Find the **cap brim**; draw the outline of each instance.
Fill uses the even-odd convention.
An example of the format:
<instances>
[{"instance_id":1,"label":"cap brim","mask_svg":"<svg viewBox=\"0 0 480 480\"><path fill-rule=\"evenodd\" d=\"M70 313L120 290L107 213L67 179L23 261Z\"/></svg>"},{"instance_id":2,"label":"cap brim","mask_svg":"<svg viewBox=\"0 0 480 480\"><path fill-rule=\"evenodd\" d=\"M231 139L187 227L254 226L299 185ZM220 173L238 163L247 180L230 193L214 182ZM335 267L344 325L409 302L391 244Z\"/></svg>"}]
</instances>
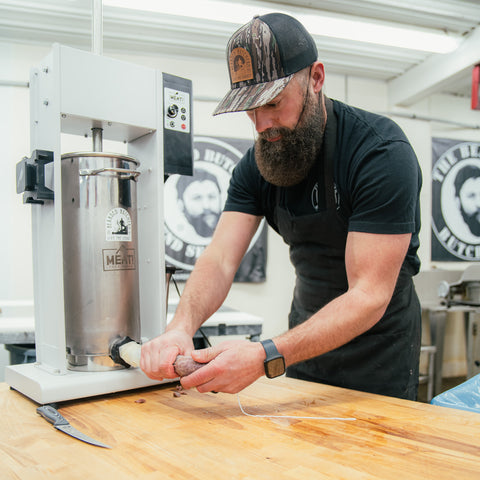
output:
<instances>
[{"instance_id":1,"label":"cap brim","mask_svg":"<svg viewBox=\"0 0 480 480\"><path fill-rule=\"evenodd\" d=\"M293 74L286 77L275 80L275 81L237 88L230 90L213 112L213 116L224 113L235 112L250 110L260 107L268 103L276 97L288 84L293 76Z\"/></svg>"}]
</instances>

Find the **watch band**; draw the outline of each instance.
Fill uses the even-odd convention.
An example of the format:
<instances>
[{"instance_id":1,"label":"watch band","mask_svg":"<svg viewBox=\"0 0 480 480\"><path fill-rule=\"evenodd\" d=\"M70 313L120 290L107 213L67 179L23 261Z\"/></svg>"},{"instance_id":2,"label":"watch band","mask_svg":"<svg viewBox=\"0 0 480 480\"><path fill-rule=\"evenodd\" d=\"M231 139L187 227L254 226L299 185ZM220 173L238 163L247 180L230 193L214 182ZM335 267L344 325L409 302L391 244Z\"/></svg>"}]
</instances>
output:
<instances>
[{"instance_id":1,"label":"watch band","mask_svg":"<svg viewBox=\"0 0 480 480\"><path fill-rule=\"evenodd\" d=\"M272 339L266 339L268 340L263 340L260 342L262 345L266 353L266 361L268 361L273 357L279 356L280 354L277 349Z\"/></svg>"},{"instance_id":2,"label":"watch band","mask_svg":"<svg viewBox=\"0 0 480 480\"><path fill-rule=\"evenodd\" d=\"M283 356L278 351L274 343L271 339L260 341L266 353L266 358L264 361L264 367L267 378L275 378L285 373L285 360Z\"/></svg>"}]
</instances>

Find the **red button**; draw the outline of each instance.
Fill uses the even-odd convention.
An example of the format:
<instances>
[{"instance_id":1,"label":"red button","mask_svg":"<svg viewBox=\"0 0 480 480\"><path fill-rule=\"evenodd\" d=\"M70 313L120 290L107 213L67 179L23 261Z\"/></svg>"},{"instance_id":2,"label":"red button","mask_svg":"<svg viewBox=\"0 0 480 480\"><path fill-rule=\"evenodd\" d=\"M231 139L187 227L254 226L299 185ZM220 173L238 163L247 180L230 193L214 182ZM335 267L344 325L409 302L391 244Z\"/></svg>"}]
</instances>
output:
<instances>
[{"instance_id":1,"label":"red button","mask_svg":"<svg viewBox=\"0 0 480 480\"><path fill-rule=\"evenodd\" d=\"M186 129L186 125L184 123L183 125L182 123L181 128L185 130Z\"/></svg>"}]
</instances>

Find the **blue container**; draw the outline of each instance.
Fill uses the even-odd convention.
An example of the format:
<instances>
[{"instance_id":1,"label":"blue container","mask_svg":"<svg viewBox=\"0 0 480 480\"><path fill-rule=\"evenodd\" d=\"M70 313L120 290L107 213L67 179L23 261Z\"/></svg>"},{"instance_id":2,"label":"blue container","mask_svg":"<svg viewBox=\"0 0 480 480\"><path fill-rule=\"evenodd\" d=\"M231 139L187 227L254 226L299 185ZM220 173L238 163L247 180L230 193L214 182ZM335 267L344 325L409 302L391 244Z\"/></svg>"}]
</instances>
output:
<instances>
[{"instance_id":1,"label":"blue container","mask_svg":"<svg viewBox=\"0 0 480 480\"><path fill-rule=\"evenodd\" d=\"M432 399L431 404L451 408L459 409L473 412L480 413L480 373L465 382L457 386L438 395Z\"/></svg>"},{"instance_id":2,"label":"blue container","mask_svg":"<svg viewBox=\"0 0 480 480\"><path fill-rule=\"evenodd\" d=\"M10 353L10 364L13 365L29 363L34 363L36 360L36 352L34 344L8 344L4 346Z\"/></svg>"}]
</instances>

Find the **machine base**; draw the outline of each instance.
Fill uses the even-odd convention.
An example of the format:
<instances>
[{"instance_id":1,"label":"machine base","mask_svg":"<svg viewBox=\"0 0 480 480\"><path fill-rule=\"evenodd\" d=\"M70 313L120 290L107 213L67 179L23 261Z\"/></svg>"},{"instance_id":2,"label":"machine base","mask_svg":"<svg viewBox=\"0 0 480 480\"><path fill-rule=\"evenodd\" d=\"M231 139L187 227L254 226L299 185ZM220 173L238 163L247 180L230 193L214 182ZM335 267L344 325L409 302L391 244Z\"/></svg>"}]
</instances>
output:
<instances>
[{"instance_id":1,"label":"machine base","mask_svg":"<svg viewBox=\"0 0 480 480\"><path fill-rule=\"evenodd\" d=\"M29 363L25 364L13 365L5 367L5 382L12 388L20 392L40 404L44 404L94 396L152 386L174 381L176 379L168 379L160 382L150 379L138 368L134 368L102 372L87 372L69 371L65 374L52 374L41 368L40 364Z\"/></svg>"}]
</instances>

